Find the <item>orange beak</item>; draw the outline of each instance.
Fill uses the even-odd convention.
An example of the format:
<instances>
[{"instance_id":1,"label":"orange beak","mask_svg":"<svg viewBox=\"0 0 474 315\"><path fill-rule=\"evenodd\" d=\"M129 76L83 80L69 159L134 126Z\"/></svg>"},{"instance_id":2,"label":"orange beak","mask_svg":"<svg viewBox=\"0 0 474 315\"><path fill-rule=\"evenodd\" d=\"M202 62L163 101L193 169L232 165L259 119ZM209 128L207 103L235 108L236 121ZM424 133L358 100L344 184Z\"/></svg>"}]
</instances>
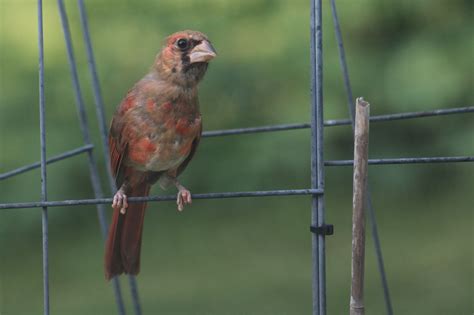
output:
<instances>
[{"instance_id":1,"label":"orange beak","mask_svg":"<svg viewBox=\"0 0 474 315\"><path fill-rule=\"evenodd\" d=\"M190 63L203 62L208 62L217 56L217 54L215 50L209 41L205 40L203 40L203 41L192 49L189 56L190 58Z\"/></svg>"}]
</instances>

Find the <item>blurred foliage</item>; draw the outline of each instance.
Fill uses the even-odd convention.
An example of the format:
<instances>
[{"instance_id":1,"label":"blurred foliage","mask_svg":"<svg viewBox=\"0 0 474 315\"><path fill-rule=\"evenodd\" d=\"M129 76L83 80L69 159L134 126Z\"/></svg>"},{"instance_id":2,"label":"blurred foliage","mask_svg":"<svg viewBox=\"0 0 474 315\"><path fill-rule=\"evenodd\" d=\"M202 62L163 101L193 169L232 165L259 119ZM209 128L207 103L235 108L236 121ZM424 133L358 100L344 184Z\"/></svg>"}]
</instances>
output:
<instances>
[{"instance_id":1,"label":"blurred foliage","mask_svg":"<svg viewBox=\"0 0 474 315\"><path fill-rule=\"evenodd\" d=\"M165 36L180 29L198 29L208 34L219 53L201 86L200 97L206 130L309 121L309 1L226 0L176 1L101 1L87 1L91 32L108 118L131 85L146 73ZM144 314L310 314L311 306L310 200L306 197L213 200L197 201L183 213L177 214L173 203L150 203L145 226L141 274L138 279ZM371 166L370 178L393 303L396 314L469 314L473 312L473 257L472 182L474 166L470 164ZM471 1L399 1L395 2L339 0L338 5L354 93L370 100L372 115L473 105L473 6ZM297 188L309 187L309 130L204 139L196 158L181 179L194 192ZM36 4L33 0L0 0L0 173L39 160ZM102 266L102 245L94 207L50 208L50 277L52 314L116 314L111 286L104 281ZM41 314L42 305L40 211L36 209L2 210L0 225L0 314ZM439 156L474 155L474 116L471 114L372 124L370 150L372 157ZM82 145L61 28L55 1L44 1L47 127L47 155L51 156ZM328 314L342 314L348 312L350 280L351 168L326 168L326 199L327 221L336 225L336 234L327 239L327 278ZM328 1L324 1L324 84L325 118L332 119L348 117ZM51 200L93 197L84 155L48 166L48 193ZM82 87L99 162L103 160L76 2L66 1ZM38 170L1 182L0 202L32 201L41 198ZM384 314L384 303L370 235L367 240L366 297L367 314ZM352 156L351 129L346 126L325 129L325 159L346 159ZM122 281L126 302L130 300L126 281ZM156 186L152 193L163 193Z\"/></svg>"}]
</instances>

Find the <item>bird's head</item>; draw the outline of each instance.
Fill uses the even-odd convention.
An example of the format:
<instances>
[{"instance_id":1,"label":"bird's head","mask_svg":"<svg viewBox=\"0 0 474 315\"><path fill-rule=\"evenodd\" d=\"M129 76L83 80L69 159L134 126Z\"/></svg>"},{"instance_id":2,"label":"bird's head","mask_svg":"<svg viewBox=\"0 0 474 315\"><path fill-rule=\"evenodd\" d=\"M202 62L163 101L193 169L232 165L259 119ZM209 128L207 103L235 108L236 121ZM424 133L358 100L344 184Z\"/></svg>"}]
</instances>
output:
<instances>
[{"instance_id":1,"label":"bird's head","mask_svg":"<svg viewBox=\"0 0 474 315\"><path fill-rule=\"evenodd\" d=\"M196 85L203 77L207 69L209 61L216 57L216 52L206 35L197 31L186 30L175 33L167 37L165 46L158 55L154 64L154 68L160 77L165 79L170 80L176 84L188 86Z\"/></svg>"}]
</instances>

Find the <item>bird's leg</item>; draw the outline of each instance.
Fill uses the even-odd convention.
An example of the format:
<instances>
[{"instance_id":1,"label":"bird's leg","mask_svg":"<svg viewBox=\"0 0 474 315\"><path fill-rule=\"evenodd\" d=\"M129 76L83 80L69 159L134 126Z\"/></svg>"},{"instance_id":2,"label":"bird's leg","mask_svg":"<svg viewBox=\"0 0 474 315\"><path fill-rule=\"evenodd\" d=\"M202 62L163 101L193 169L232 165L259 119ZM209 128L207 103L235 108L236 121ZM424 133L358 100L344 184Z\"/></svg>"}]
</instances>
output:
<instances>
[{"instance_id":1,"label":"bird's leg","mask_svg":"<svg viewBox=\"0 0 474 315\"><path fill-rule=\"evenodd\" d=\"M190 191L188 190L183 186L182 186L176 178L175 179L174 177L173 182L178 190L177 197L177 201L178 211L182 211L183 210L185 205L187 204L191 204L192 203L192 199Z\"/></svg>"},{"instance_id":2,"label":"bird's leg","mask_svg":"<svg viewBox=\"0 0 474 315\"><path fill-rule=\"evenodd\" d=\"M125 214L128 207L127 196L125 193L125 188L126 188L125 184L123 184L113 197L113 201L112 206L115 209L120 209L120 214Z\"/></svg>"}]
</instances>

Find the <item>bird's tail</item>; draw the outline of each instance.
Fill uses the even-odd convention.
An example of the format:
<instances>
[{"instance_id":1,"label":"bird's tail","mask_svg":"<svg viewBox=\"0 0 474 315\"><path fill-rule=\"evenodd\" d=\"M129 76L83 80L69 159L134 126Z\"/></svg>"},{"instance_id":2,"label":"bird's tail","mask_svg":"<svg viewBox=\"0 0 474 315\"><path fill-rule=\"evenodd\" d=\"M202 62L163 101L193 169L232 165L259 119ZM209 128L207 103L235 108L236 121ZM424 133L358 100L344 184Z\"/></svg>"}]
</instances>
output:
<instances>
[{"instance_id":1,"label":"bird's tail","mask_svg":"<svg viewBox=\"0 0 474 315\"><path fill-rule=\"evenodd\" d=\"M125 214L121 214L119 209L114 209L112 221L109 228L105 251L105 276L108 281L115 276L124 273L133 275L137 275L140 270L140 255L141 243L146 203L129 203L128 207ZM150 184L146 183L139 184L141 185L136 185L133 189L127 196L148 196L150 189Z\"/></svg>"}]
</instances>

